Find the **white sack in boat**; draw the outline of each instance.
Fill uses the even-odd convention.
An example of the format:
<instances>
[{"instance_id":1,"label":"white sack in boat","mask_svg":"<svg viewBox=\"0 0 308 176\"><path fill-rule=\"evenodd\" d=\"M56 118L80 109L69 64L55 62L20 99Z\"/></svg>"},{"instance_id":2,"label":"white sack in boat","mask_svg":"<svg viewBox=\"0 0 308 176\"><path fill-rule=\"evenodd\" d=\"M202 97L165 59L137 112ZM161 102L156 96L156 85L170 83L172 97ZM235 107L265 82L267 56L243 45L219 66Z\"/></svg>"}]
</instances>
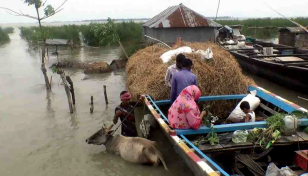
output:
<instances>
[{"instance_id":1,"label":"white sack in boat","mask_svg":"<svg viewBox=\"0 0 308 176\"><path fill-rule=\"evenodd\" d=\"M161 55L160 58L162 59L163 63L166 63L170 61L172 57L177 55L181 53L192 53L193 50L189 47L188 46L184 46L179 48L178 48L174 50L170 50Z\"/></svg>"},{"instance_id":2,"label":"white sack in boat","mask_svg":"<svg viewBox=\"0 0 308 176\"><path fill-rule=\"evenodd\" d=\"M242 122L243 120L246 116L244 112L240 109L240 105L243 101L247 101L249 103L250 107L250 109L254 111L260 104L260 100L257 96L256 98L256 90L252 91L251 90L250 94L249 94L240 101L236 107L231 113L227 119L228 121L237 122Z\"/></svg>"},{"instance_id":3,"label":"white sack in boat","mask_svg":"<svg viewBox=\"0 0 308 176\"><path fill-rule=\"evenodd\" d=\"M202 50L198 50L194 53L198 53L202 55L201 56L202 61L206 60L204 59L208 59L208 60L213 58L213 50L212 52L211 48L208 48L206 51Z\"/></svg>"}]
</instances>

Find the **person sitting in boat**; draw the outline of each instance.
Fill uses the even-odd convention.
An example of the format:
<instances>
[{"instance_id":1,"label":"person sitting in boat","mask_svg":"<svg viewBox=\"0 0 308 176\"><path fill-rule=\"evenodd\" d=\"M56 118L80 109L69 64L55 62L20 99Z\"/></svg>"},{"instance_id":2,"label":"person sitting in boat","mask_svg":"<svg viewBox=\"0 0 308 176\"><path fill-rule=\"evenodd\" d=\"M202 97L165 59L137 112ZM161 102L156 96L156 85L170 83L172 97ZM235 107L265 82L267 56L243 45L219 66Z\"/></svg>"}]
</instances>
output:
<instances>
[{"instance_id":1,"label":"person sitting in boat","mask_svg":"<svg viewBox=\"0 0 308 176\"><path fill-rule=\"evenodd\" d=\"M127 91L122 91L120 94L121 104L115 108L115 115L113 121L114 124L117 124L119 117L122 123L121 130L121 135L129 137L134 137L138 136L137 130L135 124L135 120L134 111L132 111L133 107L134 107L130 101L131 97L130 93Z\"/></svg>"},{"instance_id":2,"label":"person sitting in boat","mask_svg":"<svg viewBox=\"0 0 308 176\"><path fill-rule=\"evenodd\" d=\"M256 118L255 120L255 115L254 110L253 112L250 108L249 102L245 101L243 101L240 105L241 110L246 114L245 121L246 122L255 122Z\"/></svg>"},{"instance_id":3,"label":"person sitting in boat","mask_svg":"<svg viewBox=\"0 0 308 176\"><path fill-rule=\"evenodd\" d=\"M172 77L171 90L170 96L171 104L172 104L184 88L190 85L196 85L197 87L197 82L196 75L192 73L191 72L191 68L193 64L191 60L187 58L183 61L181 71L174 73Z\"/></svg>"},{"instance_id":4,"label":"person sitting in boat","mask_svg":"<svg viewBox=\"0 0 308 176\"><path fill-rule=\"evenodd\" d=\"M165 78L165 84L169 87L171 88L171 83L172 75L177 72L181 70L183 61L186 59L185 55L181 54L178 54L176 57L176 63L168 67Z\"/></svg>"},{"instance_id":5,"label":"person sitting in boat","mask_svg":"<svg viewBox=\"0 0 308 176\"><path fill-rule=\"evenodd\" d=\"M202 118L206 115L206 111L202 111L201 114L198 106L196 102L199 98L201 96L201 92L199 88L198 87L194 85L190 85L183 90L172 105L168 111L168 118L170 126L175 129L189 129L191 128L197 130L201 125Z\"/></svg>"}]
</instances>

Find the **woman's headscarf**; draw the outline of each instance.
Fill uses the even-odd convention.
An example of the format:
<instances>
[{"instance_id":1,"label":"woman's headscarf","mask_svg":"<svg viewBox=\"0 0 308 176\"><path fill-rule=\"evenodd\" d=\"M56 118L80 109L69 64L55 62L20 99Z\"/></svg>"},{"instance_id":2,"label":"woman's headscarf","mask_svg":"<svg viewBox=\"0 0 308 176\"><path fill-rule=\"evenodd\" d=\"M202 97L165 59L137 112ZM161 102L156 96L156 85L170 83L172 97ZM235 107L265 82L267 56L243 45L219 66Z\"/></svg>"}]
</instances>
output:
<instances>
[{"instance_id":1,"label":"woman's headscarf","mask_svg":"<svg viewBox=\"0 0 308 176\"><path fill-rule=\"evenodd\" d=\"M186 129L190 128L197 129L200 127L201 123L200 113L199 108L196 103L195 101L199 99L201 95L201 91L198 87L194 85L189 85L191 86L186 87L180 94L170 108L168 112L168 117L171 127L176 128L182 129Z\"/></svg>"}]
</instances>

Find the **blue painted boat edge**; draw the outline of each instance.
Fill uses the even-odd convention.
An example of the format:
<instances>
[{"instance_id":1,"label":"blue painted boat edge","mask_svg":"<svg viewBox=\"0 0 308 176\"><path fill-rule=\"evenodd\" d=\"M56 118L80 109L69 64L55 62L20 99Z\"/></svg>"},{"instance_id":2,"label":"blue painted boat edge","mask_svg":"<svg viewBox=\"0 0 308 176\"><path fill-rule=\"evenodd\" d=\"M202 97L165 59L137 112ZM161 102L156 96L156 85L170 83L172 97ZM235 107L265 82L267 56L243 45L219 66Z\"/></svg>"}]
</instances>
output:
<instances>
[{"instance_id":1,"label":"blue painted boat edge","mask_svg":"<svg viewBox=\"0 0 308 176\"><path fill-rule=\"evenodd\" d=\"M184 141L188 144L199 154L208 162L212 165L220 172L225 176L231 176L227 173L219 166L211 159L207 156L201 151L200 151L198 147L197 147L188 140L184 135L180 135L181 138L185 140Z\"/></svg>"},{"instance_id":2,"label":"blue painted boat edge","mask_svg":"<svg viewBox=\"0 0 308 176\"><path fill-rule=\"evenodd\" d=\"M153 102L153 100L149 95L145 96L152 102L155 107L159 112L160 114L158 115L160 115L169 123L168 119L159 108L156 104L154 100Z\"/></svg>"},{"instance_id":3,"label":"blue painted boat edge","mask_svg":"<svg viewBox=\"0 0 308 176\"><path fill-rule=\"evenodd\" d=\"M226 100L237 99L241 99L248 95L249 94L238 94L236 95L227 95L211 96L203 96L199 98L198 102L210 101L221 100ZM157 106L170 104L170 100L160 100L158 101L154 101L154 102Z\"/></svg>"},{"instance_id":4,"label":"blue painted boat edge","mask_svg":"<svg viewBox=\"0 0 308 176\"><path fill-rule=\"evenodd\" d=\"M274 94L266 90L265 91L260 89L260 88L253 86L249 86L248 89L250 91L256 90L257 92L257 96L273 104L281 109L285 110L286 112L290 113L297 109L291 105L277 98L277 96L274 96Z\"/></svg>"},{"instance_id":5,"label":"blue painted boat edge","mask_svg":"<svg viewBox=\"0 0 308 176\"><path fill-rule=\"evenodd\" d=\"M214 132L229 132L239 130L249 129L258 128L265 128L266 126L266 122L264 121L260 121L262 122L254 122L240 123L228 124L218 125L214 125ZM183 130L175 129L177 135L187 135L202 134L206 134L210 132L211 130L211 128L205 126L203 126L198 129L198 130L189 129ZM307 126L308 124L308 119L298 119L298 126Z\"/></svg>"}]
</instances>

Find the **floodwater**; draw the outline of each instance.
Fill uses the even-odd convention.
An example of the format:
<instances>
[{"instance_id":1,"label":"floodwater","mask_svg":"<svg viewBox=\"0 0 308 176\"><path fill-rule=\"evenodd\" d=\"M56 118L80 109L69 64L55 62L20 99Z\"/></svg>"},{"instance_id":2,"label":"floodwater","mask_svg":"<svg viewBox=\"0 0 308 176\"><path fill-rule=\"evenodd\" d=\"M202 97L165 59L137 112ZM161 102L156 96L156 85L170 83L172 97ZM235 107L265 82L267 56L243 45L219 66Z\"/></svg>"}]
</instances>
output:
<instances>
[{"instance_id":1,"label":"floodwater","mask_svg":"<svg viewBox=\"0 0 308 176\"><path fill-rule=\"evenodd\" d=\"M119 94L125 87L125 74L124 70L105 74L89 75L90 79L82 80L85 76L82 70L65 70L74 82L76 99L75 113L70 114L64 89L60 82L60 76L52 73L48 68L48 75L53 77L52 82L52 92L48 93L45 89L43 76L41 71L39 54L35 51L28 49L27 41L21 40L16 27L16 32L11 35L11 41L6 44L0 45L0 154L0 176L53 176L57 175L74 176L82 176L86 175L97 176L129 176L156 175L167 176L178 175L189 176L193 174L185 164L175 153L172 147L162 133L159 130L155 137L166 161L169 171L165 171L162 166L152 167L128 163L122 160L119 156L105 152L104 147L85 144L85 139L97 131L105 123L110 125L114 112L114 108L120 103ZM116 48L90 48L84 47L75 49L72 56L69 49L60 49L59 59L67 59L85 62L102 61L110 62L118 58L120 50ZM308 102L297 98L301 96L307 98L307 96L279 86L269 81L249 74L255 80L258 85L273 92L306 108L308 107ZM105 105L103 94L103 85L107 86L109 105ZM90 115L90 95L94 95L94 113ZM50 55L47 61L47 67L57 61L56 57ZM55 48L49 48L50 52Z\"/></svg>"},{"instance_id":2,"label":"floodwater","mask_svg":"<svg viewBox=\"0 0 308 176\"><path fill-rule=\"evenodd\" d=\"M0 161L0 176L7 176L65 176L83 176L87 175L96 176L126 176L159 175L163 176L178 175L193 175L191 171L175 153L172 147L162 133L156 134L158 145L166 161L169 171L165 171L163 166L154 167L132 164L124 161L118 155L107 153L103 146L88 145L84 140L102 127L103 123L110 124L114 114L114 108L120 103L119 96L120 92L125 89L125 70L99 75L89 75L90 79L82 80L85 76L82 70L66 70L67 75L71 75L74 84L76 99L75 113L70 114L64 88L61 84L59 75L53 73L48 68L48 77L52 76L52 92L48 93L45 88L43 75L40 69L40 60L38 52L28 49L27 42L19 37L17 27L15 33L10 35L11 41L6 44L0 45ZM74 49L72 56L69 49L60 50L59 59L72 59L85 62L100 61L110 62L119 57L119 48L85 48ZM107 86L109 105L105 105L103 94L103 85ZM90 114L90 95L94 95L94 113ZM48 66L57 61L56 57L50 55L46 62ZM55 48L49 48L50 53Z\"/></svg>"}]
</instances>

